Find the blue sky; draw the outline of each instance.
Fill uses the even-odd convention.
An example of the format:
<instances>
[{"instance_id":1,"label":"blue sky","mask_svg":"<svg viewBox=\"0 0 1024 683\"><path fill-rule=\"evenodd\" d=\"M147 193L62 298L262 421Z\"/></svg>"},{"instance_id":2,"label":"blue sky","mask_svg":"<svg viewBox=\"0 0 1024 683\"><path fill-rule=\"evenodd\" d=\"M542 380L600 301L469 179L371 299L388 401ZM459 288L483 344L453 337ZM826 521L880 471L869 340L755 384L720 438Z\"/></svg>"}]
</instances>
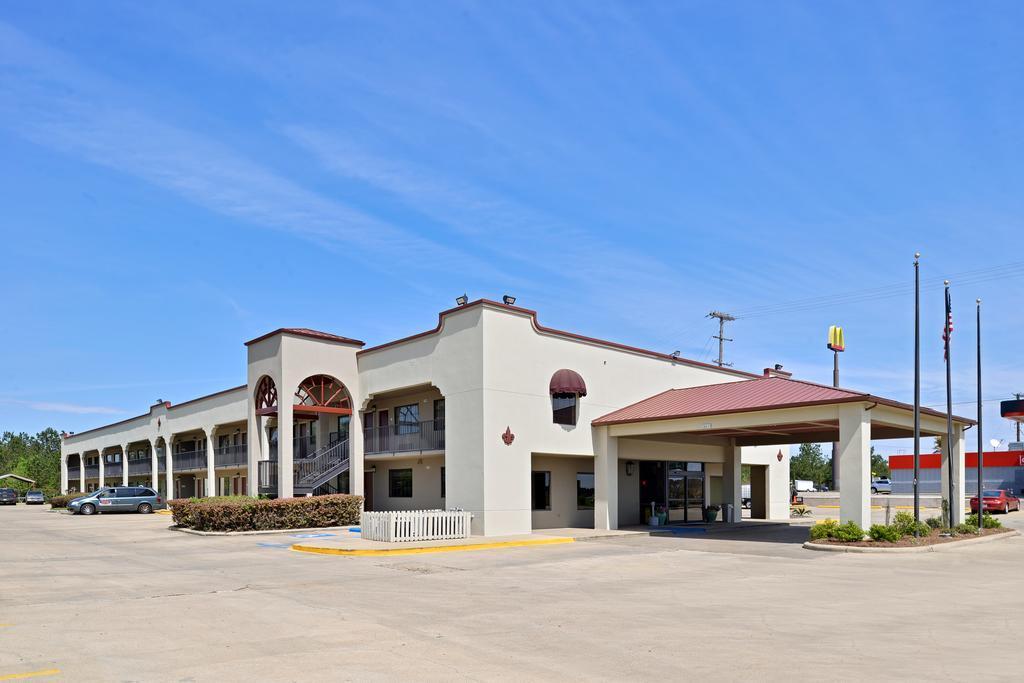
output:
<instances>
[{"instance_id":1,"label":"blue sky","mask_svg":"<svg viewBox=\"0 0 1024 683\"><path fill-rule=\"evenodd\" d=\"M244 382L244 341L279 326L307 326L379 343L429 328L459 293L494 298L512 292L547 325L707 360L713 355L711 308L737 313L726 357L751 371L779 361L801 378L830 383L827 325L846 326L843 384L909 401L912 396L912 254L922 251L924 404L943 404L941 278L954 280L954 399L960 414L974 415L973 300L984 298L986 436L1011 437L995 400L1024 389L1019 310L1024 273L1021 238L1024 125L1024 11L1018 3L563 2L559 3L60 3L13 1L0 6L0 182L3 326L0 330L0 430L83 429L137 414L158 398L177 402Z\"/></svg>"}]
</instances>

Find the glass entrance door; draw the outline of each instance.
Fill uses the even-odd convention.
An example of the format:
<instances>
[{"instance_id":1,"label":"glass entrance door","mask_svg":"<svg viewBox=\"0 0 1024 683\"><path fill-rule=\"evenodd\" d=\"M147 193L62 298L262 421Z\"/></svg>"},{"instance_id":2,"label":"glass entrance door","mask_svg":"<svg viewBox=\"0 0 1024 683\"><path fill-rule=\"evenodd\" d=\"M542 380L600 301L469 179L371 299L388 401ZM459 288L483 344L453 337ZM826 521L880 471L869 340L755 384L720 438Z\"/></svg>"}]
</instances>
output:
<instances>
[{"instance_id":1,"label":"glass entrance door","mask_svg":"<svg viewBox=\"0 0 1024 683\"><path fill-rule=\"evenodd\" d=\"M691 462L669 462L667 480L668 521L687 522L696 522L704 520L704 480L703 463Z\"/></svg>"}]
</instances>

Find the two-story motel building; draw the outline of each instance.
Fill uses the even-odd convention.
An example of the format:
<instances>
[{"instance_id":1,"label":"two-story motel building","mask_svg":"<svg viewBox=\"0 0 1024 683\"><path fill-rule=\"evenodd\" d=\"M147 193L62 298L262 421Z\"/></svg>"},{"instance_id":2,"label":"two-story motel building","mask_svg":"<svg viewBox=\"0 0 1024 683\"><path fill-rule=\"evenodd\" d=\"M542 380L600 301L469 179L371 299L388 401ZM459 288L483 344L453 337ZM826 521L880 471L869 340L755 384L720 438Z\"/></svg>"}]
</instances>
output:
<instances>
[{"instance_id":1,"label":"two-story motel building","mask_svg":"<svg viewBox=\"0 0 1024 683\"><path fill-rule=\"evenodd\" d=\"M248 342L247 384L176 405L159 401L143 415L63 438L61 463L62 489L84 491L115 484L152 486L168 497L264 493L284 497L342 491L364 496L367 510L462 508L474 513L473 533L489 535L524 533L540 528L579 527L613 528L643 523L650 506L667 508L670 521L700 521L708 504L733 504L739 510L741 463L751 467L752 516L788 519L789 460L787 443L840 440L843 475L842 515L864 525L868 518L869 439L907 435L907 406L871 395L796 381L777 369L753 374L543 327L532 310L481 299L440 313L436 329L370 348L355 339L305 329L283 328ZM924 434L945 434L945 420L929 410L921 417ZM962 482L962 430L968 421L956 420Z\"/></svg>"}]
</instances>

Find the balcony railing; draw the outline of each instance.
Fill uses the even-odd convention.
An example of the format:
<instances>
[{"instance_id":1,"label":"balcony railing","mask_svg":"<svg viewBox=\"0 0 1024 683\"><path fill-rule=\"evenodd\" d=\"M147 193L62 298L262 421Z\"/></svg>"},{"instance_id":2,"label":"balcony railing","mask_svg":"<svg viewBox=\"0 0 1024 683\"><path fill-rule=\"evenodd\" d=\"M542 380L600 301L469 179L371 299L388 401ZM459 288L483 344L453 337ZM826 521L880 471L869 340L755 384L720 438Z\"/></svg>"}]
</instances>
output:
<instances>
[{"instance_id":1,"label":"balcony railing","mask_svg":"<svg viewBox=\"0 0 1024 683\"><path fill-rule=\"evenodd\" d=\"M80 466L68 466L68 480L80 479Z\"/></svg>"},{"instance_id":2,"label":"balcony railing","mask_svg":"<svg viewBox=\"0 0 1024 683\"><path fill-rule=\"evenodd\" d=\"M248 461L248 447L245 445L234 445L215 449L215 468L246 466Z\"/></svg>"},{"instance_id":3,"label":"balcony railing","mask_svg":"<svg viewBox=\"0 0 1024 683\"><path fill-rule=\"evenodd\" d=\"M206 454L206 451L191 451L172 454L173 468L175 472L206 469L207 465Z\"/></svg>"},{"instance_id":4,"label":"balcony railing","mask_svg":"<svg viewBox=\"0 0 1024 683\"><path fill-rule=\"evenodd\" d=\"M364 454L370 454L418 452L443 450L445 446L445 426L443 420L429 420L416 423L399 424L380 427L371 427L364 429Z\"/></svg>"},{"instance_id":5,"label":"balcony railing","mask_svg":"<svg viewBox=\"0 0 1024 683\"><path fill-rule=\"evenodd\" d=\"M260 493L276 493L278 489L278 463L276 460L258 461L258 485Z\"/></svg>"},{"instance_id":6,"label":"balcony railing","mask_svg":"<svg viewBox=\"0 0 1024 683\"><path fill-rule=\"evenodd\" d=\"M121 476L123 471L122 467L122 463L118 462L114 463L105 463L104 474L105 478L110 477Z\"/></svg>"},{"instance_id":7,"label":"balcony railing","mask_svg":"<svg viewBox=\"0 0 1024 683\"><path fill-rule=\"evenodd\" d=\"M87 464L85 467L86 478L98 478L99 474L99 464Z\"/></svg>"},{"instance_id":8,"label":"balcony railing","mask_svg":"<svg viewBox=\"0 0 1024 683\"><path fill-rule=\"evenodd\" d=\"M128 471L129 475L135 475L148 474L152 472L152 462L150 458L130 460L128 462Z\"/></svg>"}]
</instances>

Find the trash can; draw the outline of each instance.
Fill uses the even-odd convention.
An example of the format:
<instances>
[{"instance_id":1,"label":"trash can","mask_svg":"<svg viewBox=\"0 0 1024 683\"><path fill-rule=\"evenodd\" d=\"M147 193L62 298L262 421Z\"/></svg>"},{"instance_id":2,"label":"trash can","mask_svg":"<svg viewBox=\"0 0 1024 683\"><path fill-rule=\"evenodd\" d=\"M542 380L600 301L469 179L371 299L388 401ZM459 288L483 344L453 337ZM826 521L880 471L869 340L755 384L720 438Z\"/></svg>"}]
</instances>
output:
<instances>
[{"instance_id":1,"label":"trash can","mask_svg":"<svg viewBox=\"0 0 1024 683\"><path fill-rule=\"evenodd\" d=\"M723 521L729 523L735 523L735 509L734 505L726 503L723 507Z\"/></svg>"}]
</instances>

